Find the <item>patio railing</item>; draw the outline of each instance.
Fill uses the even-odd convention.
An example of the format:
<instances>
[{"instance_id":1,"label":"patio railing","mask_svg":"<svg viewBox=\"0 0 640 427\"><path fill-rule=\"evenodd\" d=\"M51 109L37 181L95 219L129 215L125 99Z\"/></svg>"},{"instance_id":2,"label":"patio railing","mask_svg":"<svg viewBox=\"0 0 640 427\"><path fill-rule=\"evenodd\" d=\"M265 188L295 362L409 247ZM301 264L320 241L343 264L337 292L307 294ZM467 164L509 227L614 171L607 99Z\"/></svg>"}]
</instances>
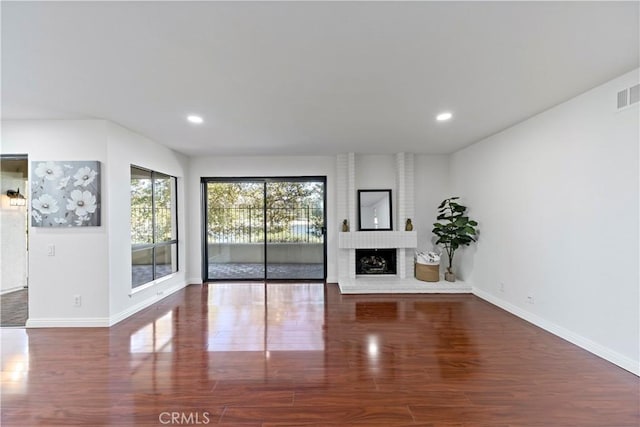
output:
<instances>
[{"instance_id":1,"label":"patio railing","mask_svg":"<svg viewBox=\"0 0 640 427\"><path fill-rule=\"evenodd\" d=\"M267 208L266 211L261 207L245 207L213 208L208 211L208 243L265 243L265 225L264 216L266 212L266 233L268 243L323 243L323 209L318 207L306 206L305 207L283 208Z\"/></svg>"}]
</instances>

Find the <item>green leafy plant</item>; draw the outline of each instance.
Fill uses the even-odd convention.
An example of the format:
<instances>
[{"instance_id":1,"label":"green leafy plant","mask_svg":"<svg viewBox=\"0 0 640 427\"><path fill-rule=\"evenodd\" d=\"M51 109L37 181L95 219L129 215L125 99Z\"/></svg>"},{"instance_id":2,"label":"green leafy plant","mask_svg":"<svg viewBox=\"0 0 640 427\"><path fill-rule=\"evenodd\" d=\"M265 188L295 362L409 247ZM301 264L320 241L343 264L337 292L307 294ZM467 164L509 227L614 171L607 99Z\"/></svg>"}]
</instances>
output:
<instances>
[{"instance_id":1,"label":"green leafy plant","mask_svg":"<svg viewBox=\"0 0 640 427\"><path fill-rule=\"evenodd\" d=\"M434 227L432 231L438 238L436 244L442 245L448 257L448 262L447 273L453 274L452 268L455 251L462 246L468 246L471 242L475 242L477 232L475 227L479 224L475 221L471 220L465 215L466 207L456 202L460 197L453 197L444 200L439 206L437 220L441 222L434 223Z\"/></svg>"}]
</instances>

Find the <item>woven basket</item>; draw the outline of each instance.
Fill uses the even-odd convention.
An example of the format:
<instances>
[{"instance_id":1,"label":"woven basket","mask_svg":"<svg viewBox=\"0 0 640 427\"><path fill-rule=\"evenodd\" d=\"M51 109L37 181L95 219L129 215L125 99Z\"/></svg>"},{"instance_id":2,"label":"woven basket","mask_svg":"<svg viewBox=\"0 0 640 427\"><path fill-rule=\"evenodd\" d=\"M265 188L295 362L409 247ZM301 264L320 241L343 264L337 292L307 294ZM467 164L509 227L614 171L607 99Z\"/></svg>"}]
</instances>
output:
<instances>
[{"instance_id":1,"label":"woven basket","mask_svg":"<svg viewBox=\"0 0 640 427\"><path fill-rule=\"evenodd\" d=\"M416 279L423 281L430 282L439 282L439 265L430 265L415 263L415 275Z\"/></svg>"}]
</instances>

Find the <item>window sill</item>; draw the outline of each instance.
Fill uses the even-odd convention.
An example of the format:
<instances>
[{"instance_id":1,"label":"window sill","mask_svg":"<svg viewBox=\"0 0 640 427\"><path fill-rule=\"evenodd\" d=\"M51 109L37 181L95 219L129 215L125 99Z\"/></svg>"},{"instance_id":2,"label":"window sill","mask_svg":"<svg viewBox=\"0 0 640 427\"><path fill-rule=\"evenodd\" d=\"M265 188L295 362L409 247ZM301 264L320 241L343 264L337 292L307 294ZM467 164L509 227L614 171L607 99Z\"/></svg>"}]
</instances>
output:
<instances>
[{"instance_id":1,"label":"window sill","mask_svg":"<svg viewBox=\"0 0 640 427\"><path fill-rule=\"evenodd\" d=\"M168 275L155 280L144 284L137 287L131 290L130 294L129 292L129 297L131 297L136 294L146 289L150 288L154 286L162 283L173 278L177 275L177 271Z\"/></svg>"}]
</instances>

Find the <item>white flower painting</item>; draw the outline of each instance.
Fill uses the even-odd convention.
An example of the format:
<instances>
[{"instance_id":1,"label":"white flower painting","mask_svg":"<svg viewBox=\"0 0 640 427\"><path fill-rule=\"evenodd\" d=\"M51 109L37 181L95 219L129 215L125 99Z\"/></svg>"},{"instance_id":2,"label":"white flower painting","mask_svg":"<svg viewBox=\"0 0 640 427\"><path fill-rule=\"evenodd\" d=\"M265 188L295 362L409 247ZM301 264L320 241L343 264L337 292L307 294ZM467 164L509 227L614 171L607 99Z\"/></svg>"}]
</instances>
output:
<instances>
[{"instance_id":1,"label":"white flower painting","mask_svg":"<svg viewBox=\"0 0 640 427\"><path fill-rule=\"evenodd\" d=\"M34 227L61 227L100 226L100 161L34 161L31 166L36 178L32 180L31 222Z\"/></svg>"},{"instance_id":2,"label":"white flower painting","mask_svg":"<svg viewBox=\"0 0 640 427\"><path fill-rule=\"evenodd\" d=\"M33 200L32 205L34 209L38 210L40 214L46 215L55 213L59 211L58 203L57 200L48 194L43 194L38 198Z\"/></svg>"},{"instance_id":3,"label":"white flower painting","mask_svg":"<svg viewBox=\"0 0 640 427\"><path fill-rule=\"evenodd\" d=\"M96 171L88 167L83 167L77 171L77 173L73 177L76 181L74 182L74 186L80 186L85 187L94 181L94 180L97 175Z\"/></svg>"},{"instance_id":4,"label":"white flower painting","mask_svg":"<svg viewBox=\"0 0 640 427\"><path fill-rule=\"evenodd\" d=\"M49 161L45 162L39 162L35 169L35 173L37 177L47 179L45 180L54 181L62 177L63 173L61 166L55 162Z\"/></svg>"},{"instance_id":5,"label":"white flower painting","mask_svg":"<svg viewBox=\"0 0 640 427\"><path fill-rule=\"evenodd\" d=\"M90 213L94 213L97 207L96 202L96 196L88 191L73 190L70 194L70 196L67 202L67 210L73 211L79 217L86 217Z\"/></svg>"}]
</instances>

